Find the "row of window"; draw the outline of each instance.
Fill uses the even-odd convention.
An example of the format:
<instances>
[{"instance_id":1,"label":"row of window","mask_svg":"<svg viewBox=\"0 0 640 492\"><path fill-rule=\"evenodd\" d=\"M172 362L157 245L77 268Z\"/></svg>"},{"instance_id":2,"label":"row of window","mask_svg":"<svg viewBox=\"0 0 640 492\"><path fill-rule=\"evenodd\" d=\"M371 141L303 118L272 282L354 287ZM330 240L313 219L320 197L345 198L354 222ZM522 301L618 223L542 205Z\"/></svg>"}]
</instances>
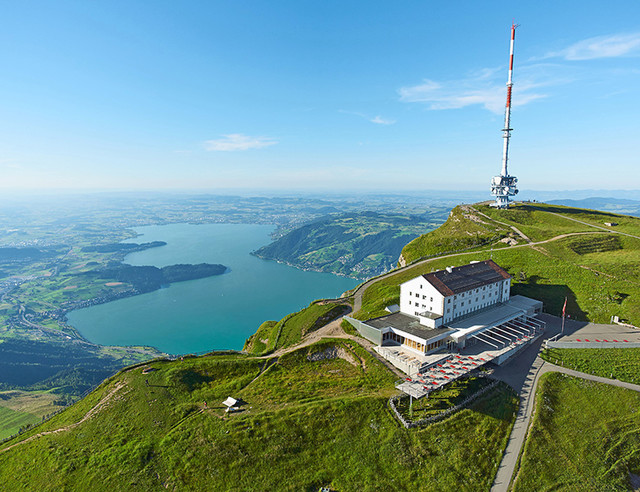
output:
<instances>
[{"instance_id":1,"label":"row of window","mask_svg":"<svg viewBox=\"0 0 640 492\"><path fill-rule=\"evenodd\" d=\"M415 297L418 298L420 298L420 294L419 293L415 293ZM422 299L424 300L428 297L426 295L422 295ZM414 295L413 294L410 290L409 295L410 296ZM433 302L433 297L430 297L430 301Z\"/></svg>"},{"instance_id":2,"label":"row of window","mask_svg":"<svg viewBox=\"0 0 640 492\"><path fill-rule=\"evenodd\" d=\"M442 346L444 342L443 340L439 340L439 341L428 344L426 352L428 352L438 347Z\"/></svg>"},{"instance_id":3,"label":"row of window","mask_svg":"<svg viewBox=\"0 0 640 492\"><path fill-rule=\"evenodd\" d=\"M408 338L403 337L395 333L391 332L383 333L383 340L393 340L408 347L412 348L421 352L425 353L437 348L443 345L445 341L441 340L426 345L426 351L425 349L425 345Z\"/></svg>"},{"instance_id":4,"label":"row of window","mask_svg":"<svg viewBox=\"0 0 640 492\"><path fill-rule=\"evenodd\" d=\"M404 337L401 336L393 332L386 332L388 333L384 333L382 339L385 340L393 340L401 344L404 342Z\"/></svg>"},{"instance_id":5,"label":"row of window","mask_svg":"<svg viewBox=\"0 0 640 492\"><path fill-rule=\"evenodd\" d=\"M473 291L468 291L460 293L460 297L465 297L465 294L479 293L480 289L481 288L477 288ZM488 286L490 290L492 288L490 287L495 287L497 290L498 286L497 284L493 284L489 286ZM482 286L482 291L486 291L487 286ZM457 300L458 296L459 295L454 295L454 300ZM449 297L448 302L450 302L450 298ZM477 302L477 297L476 300Z\"/></svg>"},{"instance_id":6,"label":"row of window","mask_svg":"<svg viewBox=\"0 0 640 492\"><path fill-rule=\"evenodd\" d=\"M421 308L426 309L426 305L425 304L421 304L421 305L417 302L415 302L415 306L418 307L423 307ZM431 305L429 308L430 313L431 312L433 312L433 309Z\"/></svg>"},{"instance_id":7,"label":"row of window","mask_svg":"<svg viewBox=\"0 0 640 492\"><path fill-rule=\"evenodd\" d=\"M405 338L404 345L424 353L425 349L425 345L408 338Z\"/></svg>"}]
</instances>

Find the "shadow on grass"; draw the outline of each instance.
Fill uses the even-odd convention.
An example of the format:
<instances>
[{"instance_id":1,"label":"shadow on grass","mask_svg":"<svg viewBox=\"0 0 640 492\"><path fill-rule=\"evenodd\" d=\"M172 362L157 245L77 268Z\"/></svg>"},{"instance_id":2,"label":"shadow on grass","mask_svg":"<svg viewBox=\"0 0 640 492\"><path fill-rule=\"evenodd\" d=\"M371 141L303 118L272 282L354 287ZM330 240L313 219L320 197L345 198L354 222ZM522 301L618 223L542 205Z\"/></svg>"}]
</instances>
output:
<instances>
[{"instance_id":1,"label":"shadow on grass","mask_svg":"<svg viewBox=\"0 0 640 492\"><path fill-rule=\"evenodd\" d=\"M521 295L542 301L544 312L557 316L562 316L563 306L566 298L567 302L566 309L566 313L567 317L574 320L587 322L589 313L581 308L578 303L576 295L567 285L557 284L547 284L537 283L542 278L534 275L529 277L526 282L517 283L513 283L511 290L511 295Z\"/></svg>"},{"instance_id":2,"label":"shadow on grass","mask_svg":"<svg viewBox=\"0 0 640 492\"><path fill-rule=\"evenodd\" d=\"M518 408L519 399L515 391L510 386L501 381L497 386L493 388L473 402L468 407L471 411L480 413L492 418L505 421L510 421L514 419Z\"/></svg>"}]
</instances>

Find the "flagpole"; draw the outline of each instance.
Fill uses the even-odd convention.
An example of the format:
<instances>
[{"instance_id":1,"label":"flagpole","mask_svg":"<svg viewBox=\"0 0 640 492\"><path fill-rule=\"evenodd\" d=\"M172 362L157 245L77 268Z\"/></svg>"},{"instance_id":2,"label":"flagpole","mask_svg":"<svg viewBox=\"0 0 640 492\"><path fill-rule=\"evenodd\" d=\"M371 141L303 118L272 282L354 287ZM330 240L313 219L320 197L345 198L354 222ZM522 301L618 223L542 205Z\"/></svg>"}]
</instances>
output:
<instances>
[{"instance_id":1,"label":"flagpole","mask_svg":"<svg viewBox=\"0 0 640 492\"><path fill-rule=\"evenodd\" d=\"M561 335L563 335L564 331L565 317L566 311L567 297L565 297L565 299L562 312L562 318Z\"/></svg>"}]
</instances>

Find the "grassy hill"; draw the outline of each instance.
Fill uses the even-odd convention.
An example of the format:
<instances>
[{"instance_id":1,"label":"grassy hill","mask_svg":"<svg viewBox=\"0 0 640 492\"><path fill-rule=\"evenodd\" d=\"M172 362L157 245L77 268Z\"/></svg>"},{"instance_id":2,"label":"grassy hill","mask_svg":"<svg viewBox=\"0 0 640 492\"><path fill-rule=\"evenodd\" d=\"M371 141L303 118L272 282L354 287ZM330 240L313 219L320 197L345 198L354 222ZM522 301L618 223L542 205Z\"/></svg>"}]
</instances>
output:
<instances>
[{"instance_id":1,"label":"grassy hill","mask_svg":"<svg viewBox=\"0 0 640 492\"><path fill-rule=\"evenodd\" d=\"M265 321L251 337L245 343L244 350L252 354L259 355L271 353L275 350L292 346L300 342L303 336L324 326L328 323L350 311L350 306L346 303L340 303L316 301L312 303L307 307L298 312L289 314L279 321Z\"/></svg>"},{"instance_id":2,"label":"grassy hill","mask_svg":"<svg viewBox=\"0 0 640 492\"><path fill-rule=\"evenodd\" d=\"M363 319L384 314L384 307L399 302L399 284L416 276L451 265L458 266L473 260L493 259L513 276L512 294L520 294L543 300L547 312L559 315L566 296L568 300L567 311L575 319L609 322L612 315L616 315L636 325L640 323L640 218L588 210L541 204L519 204L508 210L497 210L484 205L458 207L454 209L448 221L439 229L422 236L407 245L401 254L408 263L432 257L430 261L401 270L397 274L374 283L363 294L362 309L354 316ZM434 257L449 252L452 246L464 250L459 254L443 258ZM499 240L500 236L509 238L514 247ZM616 227L606 227L604 222L616 222Z\"/></svg>"},{"instance_id":3,"label":"grassy hill","mask_svg":"<svg viewBox=\"0 0 640 492\"><path fill-rule=\"evenodd\" d=\"M521 457L521 467L514 484L513 491L550 490L572 490L629 491L629 473L640 469L640 415L637 411L640 400L640 395L634 391L572 377L557 373L549 373L542 376L536 400L536 410L529 437Z\"/></svg>"},{"instance_id":4,"label":"grassy hill","mask_svg":"<svg viewBox=\"0 0 640 492\"><path fill-rule=\"evenodd\" d=\"M397 377L354 340L328 338L277 357L257 355L279 353L350 309L349 299L339 303L315 303L278 321L266 321L246 343L246 354L219 354L174 361L156 361L127 369L108 379L87 397L40 426L0 446L0 491L8 483L12 488L101 490L106 489L233 490L318 490L321 486L337 490L489 490L515 417L516 400L512 392L498 386L449 419L418 429L406 430L398 424L387 406ZM508 210L496 210L484 205L456 207L443 227L420 237L403 248L402 260L414 264L367 286L357 316L362 319L383 314L385 306L398 302L399 284L424 272L492 257L513 275L513 292L543 300L547 312L559 314L566 296L571 317L606 322L613 313L640 325L640 219L589 210L539 204L520 204ZM635 406L635 399L609 390L592 393L599 403L583 414L601 427L577 437L568 424L575 409L590 405L590 397L551 381L543 387L544 396L538 413L546 418L537 422L541 459L532 444L525 453L517 490L536 490L560 481L569 485L573 475L558 475L558 467L542 460L550 450L569 457L573 440L580 443L575 454L592 468L578 476L600 487L611 476L617 486L625 481L621 459L637 468L634 437L626 432L621 415L613 414L613 427L607 427L610 402L618 399ZM416 405L414 412L420 417L458 400L480 383L472 378ZM241 400L240 412L226 415L221 402L230 395ZM601 443L608 462L592 463L588 450ZM15 426L18 416L3 410L0 417ZM574 363L583 364L586 355L577 354ZM601 440L610 434L616 442L610 445ZM557 412L547 412L549 397ZM558 432L558 443L546 442ZM604 226L604 222L617 222L615 227ZM627 426L635 433L636 421Z\"/></svg>"},{"instance_id":5,"label":"grassy hill","mask_svg":"<svg viewBox=\"0 0 640 492\"><path fill-rule=\"evenodd\" d=\"M409 241L441 224L444 217L440 210L430 214L418 216L414 215L385 214L374 212L367 212L327 217L304 225L286 234L270 244L257 250L255 254L261 258L278 260L300 268L340 274L360 278L366 278L382 273L394 267L401 250Z\"/></svg>"},{"instance_id":6,"label":"grassy hill","mask_svg":"<svg viewBox=\"0 0 640 492\"><path fill-rule=\"evenodd\" d=\"M493 242L507 236L510 232L508 227L482 217L467 206L457 206L451 212L446 222L437 229L414 239L402 249L399 264L404 266L422 258L442 255L448 253L453 253L466 250Z\"/></svg>"},{"instance_id":7,"label":"grassy hill","mask_svg":"<svg viewBox=\"0 0 640 492\"><path fill-rule=\"evenodd\" d=\"M147 364L154 371L145 373L138 366L109 379L85 399L43 425L13 441L0 446L0 490L9 483L13 489L64 490L283 490L318 490L322 485L340 491L385 490L489 490L515 415L515 398L509 391L494 390L451 418L421 429L408 431L399 425L387 407L388 396L394 393L394 375L360 346L351 341L327 340L274 359L261 359L238 355L218 355L167 362L159 361ZM229 395L242 399L241 412L225 415L221 402ZM50 433L30 439L36 433Z\"/></svg>"}]
</instances>

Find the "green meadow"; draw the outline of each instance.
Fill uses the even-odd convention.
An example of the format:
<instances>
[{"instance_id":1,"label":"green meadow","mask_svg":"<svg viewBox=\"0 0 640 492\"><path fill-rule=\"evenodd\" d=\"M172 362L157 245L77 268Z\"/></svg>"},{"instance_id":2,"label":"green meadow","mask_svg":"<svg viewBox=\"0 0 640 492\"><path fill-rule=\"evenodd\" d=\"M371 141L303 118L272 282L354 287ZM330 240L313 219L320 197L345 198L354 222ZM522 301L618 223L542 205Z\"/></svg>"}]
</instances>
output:
<instances>
[{"instance_id":1,"label":"green meadow","mask_svg":"<svg viewBox=\"0 0 640 492\"><path fill-rule=\"evenodd\" d=\"M605 213L538 204L534 205L520 205L508 210L496 210L486 206L468 207L465 212L459 207L453 211L447 223L439 229L421 237L423 248L408 254L420 258L440 249L441 229L453 231L449 241L460 235L467 239L473 236L464 231L485 227L487 234L498 233L504 225L493 222L483 214L507 224L512 224L534 241L540 241L571 233L581 233L528 247L525 241L518 237L518 247L507 247L503 244L490 244L447 258L435 258L425 264L412 266L373 284L364 292L361 310L353 315L359 319L366 319L385 314L384 308L399 301L399 284L419 275L448 266L460 266L472 260L493 259L512 275L512 293L543 300L546 312L560 315L565 296L568 300L567 313L575 319L607 323L614 314L636 325L640 323L640 239L599 230L555 214L562 214L595 225L614 220L620 224L614 229L640 235L640 219ZM407 247L410 251L417 246L411 242Z\"/></svg>"},{"instance_id":2,"label":"green meadow","mask_svg":"<svg viewBox=\"0 0 640 492\"><path fill-rule=\"evenodd\" d=\"M640 348L615 348L599 349L595 348L583 349L554 349L544 349L540 356L548 362L578 371L606 378L616 379L640 385Z\"/></svg>"},{"instance_id":3,"label":"green meadow","mask_svg":"<svg viewBox=\"0 0 640 492\"><path fill-rule=\"evenodd\" d=\"M12 487L48 490L158 489L183 490L317 490L322 486L341 491L392 490L489 490L513 422L515 406L513 395L496 389L447 419L424 428L407 430L396 421L388 407L388 397L395 393L393 374L354 341L327 340L273 359L257 359L240 355L215 355L168 362L158 361L126 370L106 381L90 395L41 426L0 447L0 484L12 483ZM228 395L240 399L239 411L226 414L221 403ZM60 433L44 435L2 453L2 448L39 433L64 428ZM74 427L96 405L97 409L82 423Z\"/></svg>"},{"instance_id":4,"label":"green meadow","mask_svg":"<svg viewBox=\"0 0 640 492\"><path fill-rule=\"evenodd\" d=\"M629 473L640 474L640 415L638 411L640 404L640 394L634 391L572 377L558 373L547 373L541 377L536 398L535 414L520 462L520 468L513 487L514 492L538 490L571 491L578 490L601 491L630 491Z\"/></svg>"}]
</instances>

